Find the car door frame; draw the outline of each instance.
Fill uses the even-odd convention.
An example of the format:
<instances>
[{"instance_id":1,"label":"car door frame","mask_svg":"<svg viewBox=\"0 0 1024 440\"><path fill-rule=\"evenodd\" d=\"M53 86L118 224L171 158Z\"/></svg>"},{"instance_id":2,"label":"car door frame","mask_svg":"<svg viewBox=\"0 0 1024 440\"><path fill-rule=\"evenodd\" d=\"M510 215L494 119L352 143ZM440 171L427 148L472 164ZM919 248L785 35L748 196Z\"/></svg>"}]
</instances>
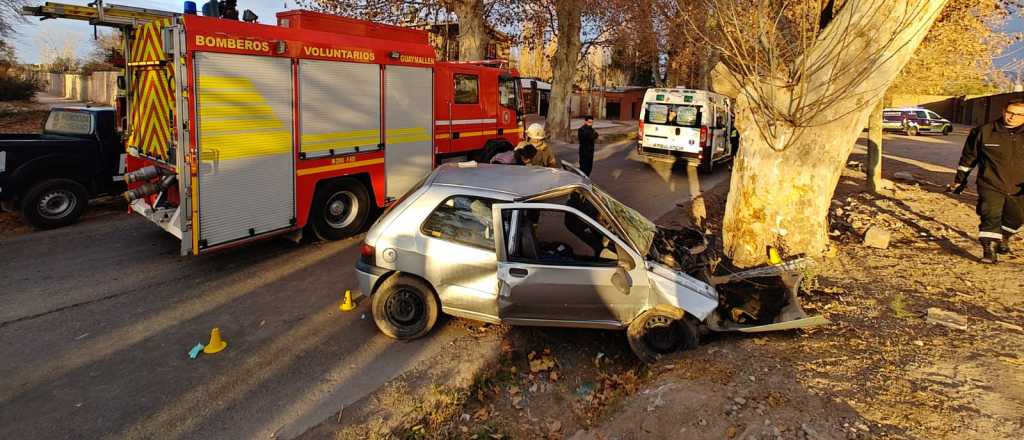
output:
<instances>
[{"instance_id":1,"label":"car door frame","mask_svg":"<svg viewBox=\"0 0 1024 440\"><path fill-rule=\"evenodd\" d=\"M560 204L523 202L492 204L492 211L497 262L498 298L498 313L503 322L519 325L620 329L625 327L636 315L646 307L650 292L650 288L645 260L623 239L577 209ZM514 243L507 238L513 238L518 225L518 219L513 217L509 229L511 237L506 237L502 212L516 210L542 210L557 211L576 215L615 243L618 248L624 250L633 263L623 265L621 254L618 265L607 267L583 266L562 266L525 262L510 261L508 243ZM530 271L544 270L555 271L570 277L581 273L581 267L614 272L614 276L625 273L625 280L630 293L614 292L629 299L612 305L609 311L611 316L607 319L582 319L514 316L506 313L514 303L515 290L523 284L521 280L530 278ZM527 270L526 278L520 278L511 274L512 269Z\"/></svg>"}]
</instances>

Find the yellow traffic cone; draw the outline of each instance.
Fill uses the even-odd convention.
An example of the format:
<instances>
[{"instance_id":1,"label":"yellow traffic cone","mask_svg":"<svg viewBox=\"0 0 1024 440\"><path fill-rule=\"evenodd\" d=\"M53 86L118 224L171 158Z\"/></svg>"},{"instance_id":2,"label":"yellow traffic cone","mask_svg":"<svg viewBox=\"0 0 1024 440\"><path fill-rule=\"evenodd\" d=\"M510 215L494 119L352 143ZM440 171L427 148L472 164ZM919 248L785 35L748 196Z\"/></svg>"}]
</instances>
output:
<instances>
[{"instance_id":1,"label":"yellow traffic cone","mask_svg":"<svg viewBox=\"0 0 1024 440\"><path fill-rule=\"evenodd\" d=\"M782 260L779 255L777 251L774 247L768 247L769 259L769 263L773 265L777 265L782 264Z\"/></svg>"},{"instance_id":2,"label":"yellow traffic cone","mask_svg":"<svg viewBox=\"0 0 1024 440\"><path fill-rule=\"evenodd\" d=\"M353 302L352 297L350 290L346 290L343 301L340 305L339 309L343 312L348 312L353 310L356 308L356 304Z\"/></svg>"},{"instance_id":3,"label":"yellow traffic cone","mask_svg":"<svg viewBox=\"0 0 1024 440\"><path fill-rule=\"evenodd\" d=\"M206 354L214 354L219 352L225 349L227 345L226 341L222 340L219 328L216 327L211 330L211 334L209 343L204 347L203 352Z\"/></svg>"}]
</instances>

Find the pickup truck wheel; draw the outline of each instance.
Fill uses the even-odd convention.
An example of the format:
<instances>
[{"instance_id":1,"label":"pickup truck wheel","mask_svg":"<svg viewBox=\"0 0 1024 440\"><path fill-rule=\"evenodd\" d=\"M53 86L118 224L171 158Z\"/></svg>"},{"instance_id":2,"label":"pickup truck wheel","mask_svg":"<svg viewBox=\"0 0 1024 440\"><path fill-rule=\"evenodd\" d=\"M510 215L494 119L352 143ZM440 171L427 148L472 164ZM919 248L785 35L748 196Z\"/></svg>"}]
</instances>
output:
<instances>
[{"instance_id":1,"label":"pickup truck wheel","mask_svg":"<svg viewBox=\"0 0 1024 440\"><path fill-rule=\"evenodd\" d=\"M428 284L417 278L401 275L397 275L385 280L373 295L372 306L372 313L376 324L380 331L390 337L397 339L414 339L426 335L436 323L439 312L439 305L436 297Z\"/></svg>"},{"instance_id":2,"label":"pickup truck wheel","mask_svg":"<svg viewBox=\"0 0 1024 440\"><path fill-rule=\"evenodd\" d=\"M74 180L66 179L49 179L35 184L26 192L24 197L21 201L22 215L27 223L38 229L51 229L69 225L77 221L87 206L88 200L88 195L84 186Z\"/></svg>"},{"instance_id":3,"label":"pickup truck wheel","mask_svg":"<svg viewBox=\"0 0 1024 440\"><path fill-rule=\"evenodd\" d=\"M370 210L369 196L365 187L359 181L344 179L330 182L317 190L311 210L310 224L316 236L322 240L337 240L350 237L361 232L369 216Z\"/></svg>"},{"instance_id":4,"label":"pickup truck wheel","mask_svg":"<svg viewBox=\"0 0 1024 440\"><path fill-rule=\"evenodd\" d=\"M696 326L688 317L682 316L681 311L657 307L641 314L629 326L627 332L627 338L631 348L640 360L646 363L653 363L657 361L663 356L681 349L692 349L698 345L698 334Z\"/></svg>"}]
</instances>

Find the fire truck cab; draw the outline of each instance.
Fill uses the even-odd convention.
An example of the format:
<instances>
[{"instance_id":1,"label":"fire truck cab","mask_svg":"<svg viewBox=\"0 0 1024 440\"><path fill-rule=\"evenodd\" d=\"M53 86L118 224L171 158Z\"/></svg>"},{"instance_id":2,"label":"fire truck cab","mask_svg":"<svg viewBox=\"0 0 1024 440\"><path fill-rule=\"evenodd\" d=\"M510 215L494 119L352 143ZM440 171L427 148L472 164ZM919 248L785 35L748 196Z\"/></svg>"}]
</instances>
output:
<instances>
[{"instance_id":1,"label":"fire truck cab","mask_svg":"<svg viewBox=\"0 0 1024 440\"><path fill-rule=\"evenodd\" d=\"M125 31L127 108L125 138L128 153L127 196L131 209L181 239L181 254L199 254L271 236L305 229L323 239L339 239L362 232L372 212L406 193L445 157L471 155L493 142L517 144L521 134L518 73L490 63L437 62L426 32L308 11L279 12L276 26L191 15L173 15Z\"/></svg>"}]
</instances>

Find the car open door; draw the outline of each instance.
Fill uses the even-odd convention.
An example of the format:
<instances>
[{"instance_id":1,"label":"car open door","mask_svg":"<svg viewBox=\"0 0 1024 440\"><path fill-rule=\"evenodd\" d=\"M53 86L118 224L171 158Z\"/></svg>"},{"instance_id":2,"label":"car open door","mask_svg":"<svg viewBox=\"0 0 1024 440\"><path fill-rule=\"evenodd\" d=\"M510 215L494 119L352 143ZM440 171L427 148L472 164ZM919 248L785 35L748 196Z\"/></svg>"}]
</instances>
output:
<instances>
[{"instance_id":1,"label":"car open door","mask_svg":"<svg viewBox=\"0 0 1024 440\"><path fill-rule=\"evenodd\" d=\"M503 321L518 325L565 325L569 323L576 327L619 328L636 314L649 293L649 285L642 259L621 240L592 219L575 209L564 205L539 203L494 204L492 208L497 253L498 303L499 315Z\"/></svg>"}]
</instances>

